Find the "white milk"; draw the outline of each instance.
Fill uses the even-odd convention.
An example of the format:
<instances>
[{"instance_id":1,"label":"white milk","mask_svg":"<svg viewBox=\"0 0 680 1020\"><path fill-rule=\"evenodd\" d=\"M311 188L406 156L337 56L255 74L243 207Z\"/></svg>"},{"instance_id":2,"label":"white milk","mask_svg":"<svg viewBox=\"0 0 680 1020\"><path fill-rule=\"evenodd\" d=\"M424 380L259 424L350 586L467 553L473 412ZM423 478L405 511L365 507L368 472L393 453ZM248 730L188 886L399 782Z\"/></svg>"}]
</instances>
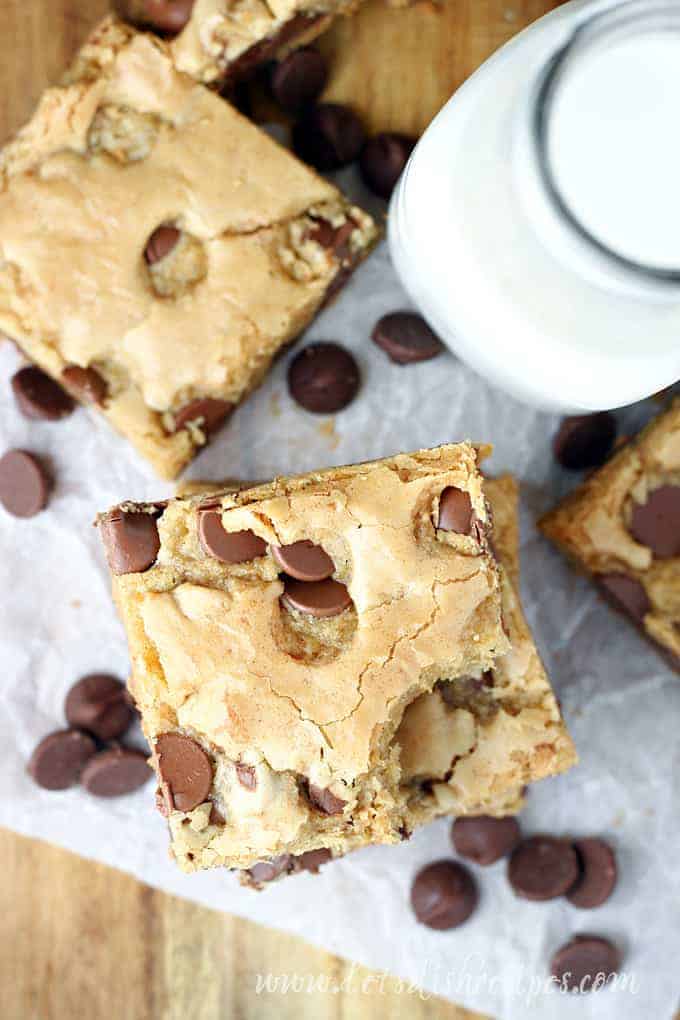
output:
<instances>
[{"instance_id":1,"label":"white milk","mask_svg":"<svg viewBox=\"0 0 680 1020\"><path fill-rule=\"evenodd\" d=\"M648 395L680 379L680 132L676 127L680 88L680 1L634 0L630 3L574 0L537 22L492 57L455 95L421 138L391 202L389 228L392 257L408 291L443 339L476 369L523 400L555 410L589 410L618 406Z\"/></svg>"}]
</instances>

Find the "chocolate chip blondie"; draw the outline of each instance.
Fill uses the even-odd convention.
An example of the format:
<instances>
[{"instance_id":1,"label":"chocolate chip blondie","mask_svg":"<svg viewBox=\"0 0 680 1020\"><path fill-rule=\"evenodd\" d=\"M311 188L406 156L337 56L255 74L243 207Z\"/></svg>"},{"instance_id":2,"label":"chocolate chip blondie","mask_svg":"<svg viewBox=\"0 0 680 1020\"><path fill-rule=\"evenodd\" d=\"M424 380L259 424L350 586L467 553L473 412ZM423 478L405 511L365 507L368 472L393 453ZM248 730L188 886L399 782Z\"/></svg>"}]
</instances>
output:
<instances>
[{"instance_id":1,"label":"chocolate chip blondie","mask_svg":"<svg viewBox=\"0 0 680 1020\"><path fill-rule=\"evenodd\" d=\"M611 604L628 618L662 653L673 668L680 672L680 399L676 398L667 411L651 422L637 437L622 448L603 466L539 522L540 529L567 554L575 565L588 574Z\"/></svg>"},{"instance_id":2,"label":"chocolate chip blondie","mask_svg":"<svg viewBox=\"0 0 680 1020\"><path fill-rule=\"evenodd\" d=\"M397 842L411 829L416 813L403 789L405 770L409 792L418 801L425 780L440 777L428 760L426 774L412 761L405 767L397 735L406 708L450 678L484 676L510 648L501 617L501 578L488 542L490 519L478 466L480 450L463 443L366 464L327 470L239 491L190 496L163 504L121 504L98 519L113 578L114 594L127 630L132 662L131 688L153 751L162 808L169 818L174 857L185 871L220 865L246 869L259 862L321 850L337 855L364 844ZM460 756L469 755L476 740L472 710L448 706L469 743L457 740ZM473 771L463 770L450 795L459 803L473 799ZM480 763L481 789L491 797L497 790ZM555 734L542 718L543 746L550 746ZM529 773L520 762L512 772L514 787ZM472 682L461 697L466 705L479 698ZM489 748L504 740L491 726ZM553 762L552 748L535 754ZM436 793L428 786L426 796L436 805ZM522 731L522 711L514 726Z\"/></svg>"},{"instance_id":3,"label":"chocolate chip blondie","mask_svg":"<svg viewBox=\"0 0 680 1020\"><path fill-rule=\"evenodd\" d=\"M217 95L175 70L166 43L109 18L97 28L59 87L47 89L33 118L0 155L0 327L34 361L80 400L97 407L166 478L175 476L264 375L277 351L295 339L377 239L377 230L370 217L344 199L337 190L272 141Z\"/></svg>"},{"instance_id":4,"label":"chocolate chip blondie","mask_svg":"<svg viewBox=\"0 0 680 1020\"><path fill-rule=\"evenodd\" d=\"M241 0L238 4L224 0L118 0L117 9L124 18L159 33L168 40L170 52L178 69L205 83L232 81L252 73L260 64L280 58L295 47L307 44L323 32L337 16L352 14L361 0L277 0L273 3L262 0Z\"/></svg>"},{"instance_id":5,"label":"chocolate chip blondie","mask_svg":"<svg viewBox=\"0 0 680 1020\"><path fill-rule=\"evenodd\" d=\"M422 694L406 707L394 739L399 746L400 781L397 796L405 833L441 815L509 815L521 809L524 785L568 769L576 762L576 754L520 605L519 593L518 485L510 475L484 481L483 487L493 515L493 548L500 568L502 617L511 649L497 659L493 667L483 673L438 681L430 692ZM302 871L315 871L334 856L330 850L316 851L312 857L286 855L256 864L243 875L244 883L258 888L278 878Z\"/></svg>"}]
</instances>

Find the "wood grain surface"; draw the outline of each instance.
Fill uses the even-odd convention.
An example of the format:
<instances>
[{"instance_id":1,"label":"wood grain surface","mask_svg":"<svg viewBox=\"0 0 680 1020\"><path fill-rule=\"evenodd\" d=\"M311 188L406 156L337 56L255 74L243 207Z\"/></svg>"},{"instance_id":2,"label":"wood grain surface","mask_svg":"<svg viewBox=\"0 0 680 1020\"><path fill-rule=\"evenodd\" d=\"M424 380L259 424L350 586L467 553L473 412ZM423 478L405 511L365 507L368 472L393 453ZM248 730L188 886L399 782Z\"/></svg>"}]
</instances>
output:
<instances>
[{"instance_id":1,"label":"wood grain surface","mask_svg":"<svg viewBox=\"0 0 680 1020\"><path fill-rule=\"evenodd\" d=\"M224 1020L271 1018L278 1020L366 1020L381 1016L422 1020L474 1020L473 1015L441 1001L400 990L397 982L352 966L301 941L158 893L125 875L50 847L0 831L2 947L0 954L0 1017L4 1020ZM340 22L320 43L333 68L327 95L337 101L352 102L371 128L420 132L461 81L492 51L525 25L555 5L554 0L426 0L409 9L391 9L381 0L370 0L356 18ZM0 137L3 141L26 120L45 86L56 80L91 26L108 8L103 0L0 0L0 71L3 100L0 110ZM256 975L270 971L325 977L343 990L338 994L256 994Z\"/></svg>"}]
</instances>

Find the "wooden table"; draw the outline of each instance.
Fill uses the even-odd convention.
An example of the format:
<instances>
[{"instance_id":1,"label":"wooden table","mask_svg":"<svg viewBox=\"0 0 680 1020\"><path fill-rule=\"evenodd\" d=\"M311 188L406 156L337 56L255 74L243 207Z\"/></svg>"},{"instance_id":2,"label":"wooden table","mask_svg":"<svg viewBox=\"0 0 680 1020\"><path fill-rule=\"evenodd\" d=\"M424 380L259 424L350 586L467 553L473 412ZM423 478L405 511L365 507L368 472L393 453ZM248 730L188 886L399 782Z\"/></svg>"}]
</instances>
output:
<instances>
[{"instance_id":1,"label":"wooden table","mask_svg":"<svg viewBox=\"0 0 680 1020\"><path fill-rule=\"evenodd\" d=\"M436 999L398 992L398 985L308 946L303 941L163 895L122 874L61 851L0 831L2 946L0 954L0 1017L4 1020L228 1020L267 1017L317 1020L385 1016L422 1020L474 1020L472 1014ZM369 0L359 15L338 25L321 42L333 68L328 96L359 108L371 128L420 132L459 83L492 51L526 24L557 4L552 0L426 0L407 10L393 10L379 0ZM0 43L3 102L0 117L0 138L4 139L26 120L44 87L57 78L90 27L107 9L106 0L3 0L0 9ZM340 994L256 994L256 974L269 971L326 976L344 989Z\"/></svg>"}]
</instances>

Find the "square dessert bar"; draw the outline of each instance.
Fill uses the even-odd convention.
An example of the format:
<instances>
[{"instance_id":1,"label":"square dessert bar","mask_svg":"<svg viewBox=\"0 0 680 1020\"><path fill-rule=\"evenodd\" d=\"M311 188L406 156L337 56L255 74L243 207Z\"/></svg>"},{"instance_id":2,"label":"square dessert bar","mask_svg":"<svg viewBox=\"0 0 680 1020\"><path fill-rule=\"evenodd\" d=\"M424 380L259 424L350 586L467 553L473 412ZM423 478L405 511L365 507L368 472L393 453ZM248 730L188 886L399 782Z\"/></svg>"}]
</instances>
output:
<instances>
[{"instance_id":1,"label":"square dessert bar","mask_svg":"<svg viewBox=\"0 0 680 1020\"><path fill-rule=\"evenodd\" d=\"M658 648L675 671L680 671L680 399L676 398L667 411L658 417L538 523L543 533L568 555L574 564L590 576L611 605L625 615Z\"/></svg>"},{"instance_id":2,"label":"square dessert bar","mask_svg":"<svg viewBox=\"0 0 680 1020\"><path fill-rule=\"evenodd\" d=\"M123 504L98 518L118 605L127 630L132 662L131 689L141 714L171 831L173 854L184 871L220 865L246 869L260 861L325 849L336 855L365 844L397 842L411 829L411 812L403 794L401 753L396 734L406 707L450 677L482 676L509 647L501 616L501 580L487 537L490 521L477 462L480 451L463 443L366 464L328 470L238 491L188 497L163 504Z\"/></svg>"},{"instance_id":3,"label":"square dessert bar","mask_svg":"<svg viewBox=\"0 0 680 1020\"><path fill-rule=\"evenodd\" d=\"M205 83L223 83L247 76L263 63L280 58L292 49L310 42L324 31L337 16L352 14L361 0L274 0L241 0L237 3L225 0L120 0L116 7L123 18L163 34L168 40L171 54L178 69Z\"/></svg>"},{"instance_id":4,"label":"square dessert bar","mask_svg":"<svg viewBox=\"0 0 680 1020\"><path fill-rule=\"evenodd\" d=\"M47 90L33 118L0 156L0 327L32 359L79 398L96 406L165 477L174 477L241 400L261 381L276 353L295 339L377 239L374 221L250 123L221 98L174 69L165 43L108 18L94 33L61 85Z\"/></svg>"},{"instance_id":5,"label":"square dessert bar","mask_svg":"<svg viewBox=\"0 0 680 1020\"><path fill-rule=\"evenodd\" d=\"M519 594L518 484L511 476L484 480L484 491L493 515L493 547L501 574L501 609L511 650L497 659L493 667L480 674L439 681L431 692L422 694L406 707L394 740L399 744L400 781L398 795L405 833L441 815L510 815L522 808L524 785L566 770L576 762L576 754L520 605ZM295 856L289 854L256 864L243 875L244 883L257 887L285 875L303 871L315 871L334 855L327 848Z\"/></svg>"}]
</instances>

